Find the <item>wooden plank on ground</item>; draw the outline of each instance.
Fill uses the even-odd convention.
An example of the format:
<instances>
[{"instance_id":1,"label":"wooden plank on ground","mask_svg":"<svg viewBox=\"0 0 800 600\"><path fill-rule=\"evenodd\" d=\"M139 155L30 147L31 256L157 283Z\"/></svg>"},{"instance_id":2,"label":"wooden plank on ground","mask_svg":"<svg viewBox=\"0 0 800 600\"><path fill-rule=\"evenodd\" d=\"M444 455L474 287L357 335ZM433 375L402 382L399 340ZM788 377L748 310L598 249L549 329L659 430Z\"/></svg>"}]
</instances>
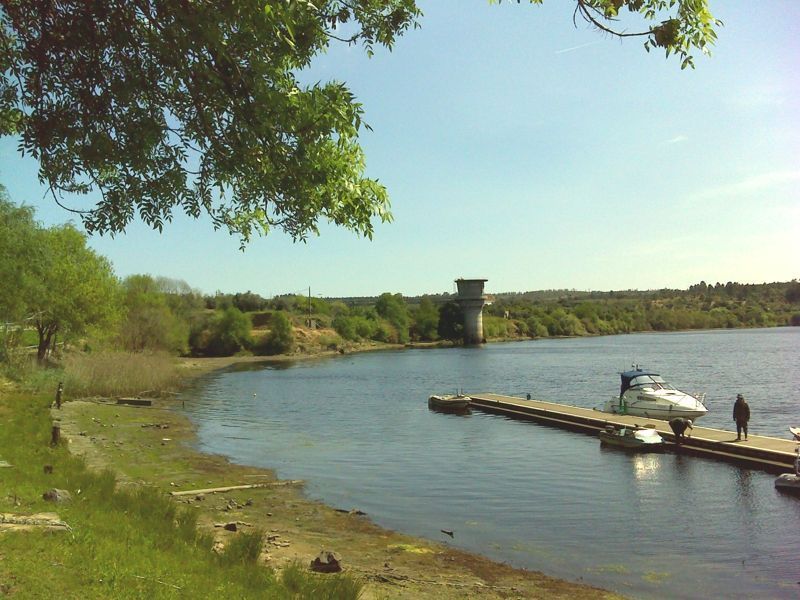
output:
<instances>
[{"instance_id":1,"label":"wooden plank on ground","mask_svg":"<svg viewBox=\"0 0 800 600\"><path fill-rule=\"evenodd\" d=\"M182 496L203 494L248 489L285 486L290 485L300 485L305 482L302 480L287 480L285 481L267 482L220 487L170 492L170 496Z\"/></svg>"},{"instance_id":2,"label":"wooden plank on ground","mask_svg":"<svg viewBox=\"0 0 800 600\"><path fill-rule=\"evenodd\" d=\"M117 405L146 406L151 406L153 401L148 399L134 398L117 398Z\"/></svg>"}]
</instances>

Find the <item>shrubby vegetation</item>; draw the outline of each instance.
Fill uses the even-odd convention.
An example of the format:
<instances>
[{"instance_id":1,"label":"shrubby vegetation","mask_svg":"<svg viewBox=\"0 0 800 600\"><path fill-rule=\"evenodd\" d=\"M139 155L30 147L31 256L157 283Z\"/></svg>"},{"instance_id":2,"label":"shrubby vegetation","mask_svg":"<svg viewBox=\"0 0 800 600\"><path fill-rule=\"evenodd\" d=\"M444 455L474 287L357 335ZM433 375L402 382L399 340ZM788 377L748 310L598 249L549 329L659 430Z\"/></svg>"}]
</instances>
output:
<instances>
[{"instance_id":1,"label":"shrubby vegetation","mask_svg":"<svg viewBox=\"0 0 800 600\"><path fill-rule=\"evenodd\" d=\"M250 331L252 326L249 316L233 306L227 306L202 317L196 321L189 340L194 353L207 356L230 356L251 348L253 343Z\"/></svg>"},{"instance_id":2,"label":"shrubby vegetation","mask_svg":"<svg viewBox=\"0 0 800 600\"><path fill-rule=\"evenodd\" d=\"M266 354L282 354L289 353L293 350L295 342L292 323L283 311L277 311L272 315L270 332L267 336L265 346Z\"/></svg>"}]
</instances>

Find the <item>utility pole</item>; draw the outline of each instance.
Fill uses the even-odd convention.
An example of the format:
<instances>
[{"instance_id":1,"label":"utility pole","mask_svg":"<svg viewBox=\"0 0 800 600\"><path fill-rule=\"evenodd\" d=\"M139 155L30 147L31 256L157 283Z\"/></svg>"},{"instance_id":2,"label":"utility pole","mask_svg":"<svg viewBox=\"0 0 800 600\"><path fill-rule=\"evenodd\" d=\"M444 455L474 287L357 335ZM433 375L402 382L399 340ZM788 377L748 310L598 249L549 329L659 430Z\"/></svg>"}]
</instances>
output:
<instances>
[{"instance_id":1,"label":"utility pole","mask_svg":"<svg viewBox=\"0 0 800 600\"><path fill-rule=\"evenodd\" d=\"M312 312L311 297L311 288L309 285L308 292L308 327L310 328L312 327L311 316Z\"/></svg>"}]
</instances>

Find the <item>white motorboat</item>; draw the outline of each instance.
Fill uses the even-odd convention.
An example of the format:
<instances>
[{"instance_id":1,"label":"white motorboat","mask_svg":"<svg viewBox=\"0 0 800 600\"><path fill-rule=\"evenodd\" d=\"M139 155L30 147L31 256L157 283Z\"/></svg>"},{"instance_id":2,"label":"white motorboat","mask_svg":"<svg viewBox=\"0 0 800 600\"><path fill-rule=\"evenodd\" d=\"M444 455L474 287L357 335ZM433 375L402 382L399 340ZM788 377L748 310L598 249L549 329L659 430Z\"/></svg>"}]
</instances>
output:
<instances>
[{"instance_id":1,"label":"white motorboat","mask_svg":"<svg viewBox=\"0 0 800 600\"><path fill-rule=\"evenodd\" d=\"M694 395L678 390L666 382L659 374L634 366L633 370L621 372L621 382L620 395L606 402L602 410L605 412L666 420L681 417L694 420L705 415L707 410L703 403L704 395Z\"/></svg>"},{"instance_id":2,"label":"white motorboat","mask_svg":"<svg viewBox=\"0 0 800 600\"><path fill-rule=\"evenodd\" d=\"M602 444L612 445L622 447L626 449L640 451L658 451L662 449L664 445L664 440L652 426L648 427L624 427L618 428L613 425L607 425L605 429L599 432L599 436Z\"/></svg>"}]
</instances>

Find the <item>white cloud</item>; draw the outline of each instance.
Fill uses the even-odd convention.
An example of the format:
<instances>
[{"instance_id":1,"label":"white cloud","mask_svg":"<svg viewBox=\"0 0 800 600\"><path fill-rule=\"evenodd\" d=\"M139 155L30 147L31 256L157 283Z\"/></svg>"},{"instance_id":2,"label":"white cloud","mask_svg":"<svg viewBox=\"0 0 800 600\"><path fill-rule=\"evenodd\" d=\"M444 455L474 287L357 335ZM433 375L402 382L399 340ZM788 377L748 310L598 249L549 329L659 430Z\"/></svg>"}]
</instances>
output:
<instances>
[{"instance_id":1,"label":"white cloud","mask_svg":"<svg viewBox=\"0 0 800 600\"><path fill-rule=\"evenodd\" d=\"M666 144L672 144L681 143L687 141L688 141L688 137L682 134L681 134L663 142Z\"/></svg>"}]
</instances>

